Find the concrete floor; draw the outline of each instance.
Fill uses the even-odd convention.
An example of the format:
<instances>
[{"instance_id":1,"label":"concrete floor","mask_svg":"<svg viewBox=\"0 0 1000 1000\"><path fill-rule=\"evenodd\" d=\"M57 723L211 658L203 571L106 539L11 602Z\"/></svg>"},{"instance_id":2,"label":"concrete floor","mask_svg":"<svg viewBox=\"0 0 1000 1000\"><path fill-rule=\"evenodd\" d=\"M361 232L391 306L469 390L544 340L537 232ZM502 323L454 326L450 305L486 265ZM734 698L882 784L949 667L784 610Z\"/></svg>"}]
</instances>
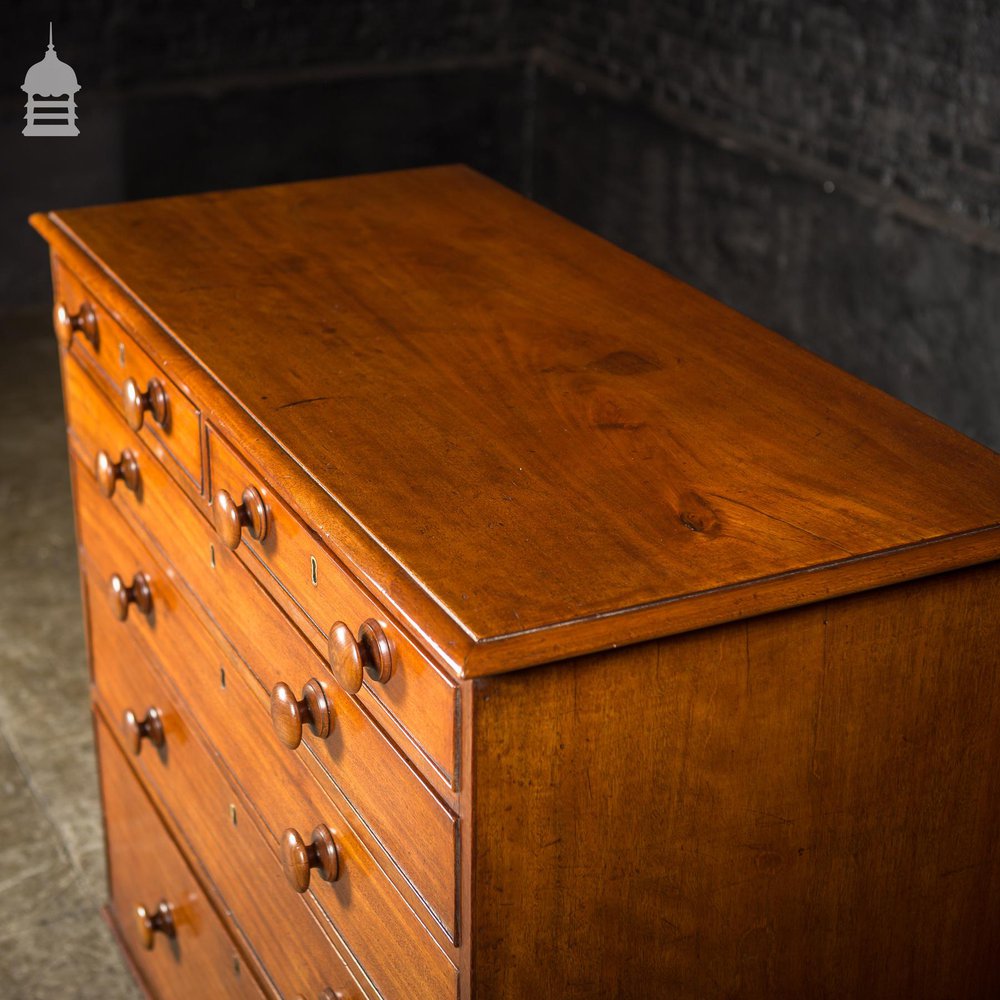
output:
<instances>
[{"instance_id":1,"label":"concrete floor","mask_svg":"<svg viewBox=\"0 0 1000 1000\"><path fill-rule=\"evenodd\" d=\"M0 523L0 999L29 1000L55 997L114 1000L139 996L97 909L105 896L105 867L92 734L88 705L88 686L56 344L46 312L0 317Z\"/></svg>"}]
</instances>

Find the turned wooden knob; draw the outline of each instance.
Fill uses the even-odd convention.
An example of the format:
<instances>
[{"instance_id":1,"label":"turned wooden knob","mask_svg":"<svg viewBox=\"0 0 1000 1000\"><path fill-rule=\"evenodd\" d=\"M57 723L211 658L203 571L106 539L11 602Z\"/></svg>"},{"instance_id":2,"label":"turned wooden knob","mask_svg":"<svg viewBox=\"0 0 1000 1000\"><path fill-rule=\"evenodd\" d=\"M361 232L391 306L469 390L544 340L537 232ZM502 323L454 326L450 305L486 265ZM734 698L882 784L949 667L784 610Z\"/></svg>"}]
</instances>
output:
<instances>
[{"instance_id":1,"label":"turned wooden knob","mask_svg":"<svg viewBox=\"0 0 1000 1000\"><path fill-rule=\"evenodd\" d=\"M139 904L135 910L136 926L141 944L146 950L150 950L154 947L155 935L160 932L169 938L174 938L176 933L171 904L164 900L159 903L155 909L150 910Z\"/></svg>"},{"instance_id":2,"label":"turned wooden knob","mask_svg":"<svg viewBox=\"0 0 1000 1000\"><path fill-rule=\"evenodd\" d=\"M246 526L251 537L259 541L266 537L269 527L269 518L267 508L258 490L252 486L248 486L242 493L242 503L237 504L229 492L223 489L216 492L213 501L213 519L216 530L225 545L232 550L238 549L242 535L242 529Z\"/></svg>"},{"instance_id":3,"label":"turned wooden knob","mask_svg":"<svg viewBox=\"0 0 1000 1000\"><path fill-rule=\"evenodd\" d=\"M107 451L102 449L97 454L95 461L95 476L102 492L105 496L110 498L114 492L116 483L121 480L127 488L133 492L138 491L139 481L139 466L135 456L128 448L122 452L118 461L114 462Z\"/></svg>"},{"instance_id":4,"label":"turned wooden knob","mask_svg":"<svg viewBox=\"0 0 1000 1000\"><path fill-rule=\"evenodd\" d=\"M296 830L288 829L283 833L281 846L282 866L289 883L298 893L304 893L309 888L311 871L314 867L325 881L334 882L339 878L339 857L333 835L327 826L319 825L312 832L311 842L307 844Z\"/></svg>"},{"instance_id":5,"label":"turned wooden knob","mask_svg":"<svg viewBox=\"0 0 1000 1000\"><path fill-rule=\"evenodd\" d=\"M145 413L149 412L153 419L162 426L166 424L168 411L168 398L162 383L156 378L150 379L145 392L141 391L134 378L128 377L123 385L123 405L125 418L130 426L137 431L142 428Z\"/></svg>"},{"instance_id":6,"label":"turned wooden knob","mask_svg":"<svg viewBox=\"0 0 1000 1000\"><path fill-rule=\"evenodd\" d=\"M128 749L135 757L140 754L143 739L148 740L150 744L158 748L163 746L165 742L165 734L161 715L155 707L150 707L141 721L136 716L129 708L124 711L122 719L122 732Z\"/></svg>"},{"instance_id":7,"label":"turned wooden knob","mask_svg":"<svg viewBox=\"0 0 1000 1000\"><path fill-rule=\"evenodd\" d=\"M58 339L67 349L75 332L81 332L96 349L98 340L98 323L96 314L89 302L83 302L76 313L70 313L65 304L61 302L56 305L54 316L54 323Z\"/></svg>"},{"instance_id":8,"label":"turned wooden knob","mask_svg":"<svg viewBox=\"0 0 1000 1000\"><path fill-rule=\"evenodd\" d=\"M308 724L314 735L323 739L329 737L332 727L332 716L328 700L318 680L311 678L303 687L301 700L296 700L292 688L282 681L276 684L271 693L270 708L272 725L280 742L290 749L296 749L301 742L303 724Z\"/></svg>"},{"instance_id":9,"label":"turned wooden knob","mask_svg":"<svg viewBox=\"0 0 1000 1000\"><path fill-rule=\"evenodd\" d=\"M140 572L135 574L131 585L126 585L122 577L116 573L111 578L108 591L111 607L118 620L125 621L128 615L129 605L134 603L137 609L142 613L148 615L152 610L152 596L148 578L145 574Z\"/></svg>"},{"instance_id":10,"label":"turned wooden knob","mask_svg":"<svg viewBox=\"0 0 1000 1000\"><path fill-rule=\"evenodd\" d=\"M352 695L360 690L365 671L372 680L381 683L387 682L392 674L392 657L390 644L382 628L376 620L370 618L360 626L357 641L347 625L338 621L331 626L328 643L328 655L330 668L341 687Z\"/></svg>"}]
</instances>

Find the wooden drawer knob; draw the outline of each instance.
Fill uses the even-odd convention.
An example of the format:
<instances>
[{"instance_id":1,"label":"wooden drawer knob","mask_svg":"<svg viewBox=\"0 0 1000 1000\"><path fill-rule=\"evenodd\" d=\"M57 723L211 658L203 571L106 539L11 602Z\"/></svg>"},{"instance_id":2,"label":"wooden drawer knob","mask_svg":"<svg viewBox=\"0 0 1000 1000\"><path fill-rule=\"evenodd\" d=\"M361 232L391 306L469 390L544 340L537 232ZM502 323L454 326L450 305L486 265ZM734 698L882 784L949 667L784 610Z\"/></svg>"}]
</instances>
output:
<instances>
[{"instance_id":1,"label":"wooden drawer knob","mask_svg":"<svg viewBox=\"0 0 1000 1000\"><path fill-rule=\"evenodd\" d=\"M136 716L129 708L124 711L122 719L122 730L127 748L134 756L138 756L141 750L143 739L149 740L150 744L158 748L162 747L165 742L165 734L161 715L155 707L150 707L141 721Z\"/></svg>"},{"instance_id":2,"label":"wooden drawer knob","mask_svg":"<svg viewBox=\"0 0 1000 1000\"><path fill-rule=\"evenodd\" d=\"M311 871L315 867L324 881L335 882L340 875L338 852L333 835L327 826L319 825L313 830L311 842L307 844L296 830L288 829L283 833L281 846L282 866L290 885L299 893L304 893L309 888Z\"/></svg>"},{"instance_id":3,"label":"wooden drawer knob","mask_svg":"<svg viewBox=\"0 0 1000 1000\"><path fill-rule=\"evenodd\" d=\"M145 574L140 572L135 574L132 584L127 586L120 574L114 574L109 583L109 599L113 612L118 620L125 621L128 615L129 605L134 603L137 609L146 616L152 612L152 596L148 578Z\"/></svg>"},{"instance_id":4,"label":"wooden drawer knob","mask_svg":"<svg viewBox=\"0 0 1000 1000\"><path fill-rule=\"evenodd\" d=\"M235 551L240 544L243 527L247 528L252 538L261 541L267 536L269 525L268 510L259 491L254 486L248 486L242 493L242 503L237 504L229 492L223 489L216 492L213 501L213 519L216 530L225 545Z\"/></svg>"},{"instance_id":5,"label":"wooden drawer knob","mask_svg":"<svg viewBox=\"0 0 1000 1000\"><path fill-rule=\"evenodd\" d=\"M280 742L290 749L296 749L301 742L303 724L308 724L314 735L322 739L329 737L332 727L332 714L325 692L317 679L311 678L303 687L301 700L296 700L292 688L284 682L277 683L271 692L270 707L272 725Z\"/></svg>"},{"instance_id":6,"label":"wooden drawer knob","mask_svg":"<svg viewBox=\"0 0 1000 1000\"><path fill-rule=\"evenodd\" d=\"M61 302L55 307L54 318L54 324L58 338L64 347L68 348L74 334L80 331L96 350L98 340L98 323L96 314L89 302L83 302L76 313L70 313L65 304Z\"/></svg>"},{"instance_id":7,"label":"wooden drawer knob","mask_svg":"<svg viewBox=\"0 0 1000 1000\"><path fill-rule=\"evenodd\" d=\"M328 643L328 654L330 668L341 687L352 695L360 690L365 671L374 682L385 683L391 678L393 668L391 646L382 628L376 620L370 618L360 626L357 641L347 625L338 621L331 626Z\"/></svg>"},{"instance_id":8,"label":"wooden drawer knob","mask_svg":"<svg viewBox=\"0 0 1000 1000\"><path fill-rule=\"evenodd\" d=\"M139 904L135 910L136 926L141 944L147 950L151 950L154 946L156 933L161 933L170 938L174 938L176 933L171 904L166 901L161 901L154 910L150 910Z\"/></svg>"},{"instance_id":9,"label":"wooden drawer knob","mask_svg":"<svg viewBox=\"0 0 1000 1000\"><path fill-rule=\"evenodd\" d=\"M143 427L145 413L149 412L153 419L162 426L166 424L168 412L168 398L162 383L156 378L150 379L145 392L141 391L134 378L128 377L123 385L123 405L125 418L130 426L137 431Z\"/></svg>"},{"instance_id":10,"label":"wooden drawer knob","mask_svg":"<svg viewBox=\"0 0 1000 1000\"><path fill-rule=\"evenodd\" d=\"M128 448L122 452L118 461L114 462L107 451L102 449L97 454L95 461L95 475L102 493L109 498L113 495L117 481L121 480L128 489L134 493L138 490L140 478L138 462L134 454Z\"/></svg>"}]
</instances>

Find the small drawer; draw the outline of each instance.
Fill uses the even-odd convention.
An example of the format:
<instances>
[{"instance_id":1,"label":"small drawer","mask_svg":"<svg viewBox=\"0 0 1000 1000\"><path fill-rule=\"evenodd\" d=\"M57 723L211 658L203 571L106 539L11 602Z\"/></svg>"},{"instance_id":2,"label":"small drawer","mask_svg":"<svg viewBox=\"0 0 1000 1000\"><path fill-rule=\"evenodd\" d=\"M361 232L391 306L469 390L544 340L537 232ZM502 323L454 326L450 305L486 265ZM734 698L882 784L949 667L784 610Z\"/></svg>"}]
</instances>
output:
<instances>
[{"instance_id":1,"label":"small drawer","mask_svg":"<svg viewBox=\"0 0 1000 1000\"><path fill-rule=\"evenodd\" d=\"M117 929L147 989L157 998L183 1000L198 996L226 998L260 998L265 996L223 925L101 720L96 727L106 825L111 914Z\"/></svg>"},{"instance_id":2,"label":"small drawer","mask_svg":"<svg viewBox=\"0 0 1000 1000\"><path fill-rule=\"evenodd\" d=\"M383 998L427 1000L457 995L457 971L433 941L352 832L342 813L329 804L320 815L290 816L286 822L308 838L314 827L325 826L331 833L336 850L337 879L328 883L312 873L308 897L295 893L282 871L279 839L269 832L219 767L188 707L152 664L130 628L122 629L88 572L87 587L93 672L99 701L109 718L122 720L119 740L133 751L135 766L161 799L221 894L237 923L283 995L314 995L327 985L341 989L346 969L327 935L333 935L362 966L346 988L361 996L375 993L370 984L361 988L367 974ZM229 738L256 741L260 734L233 719ZM324 931L311 910L317 906L331 918ZM284 777L276 772L271 779L279 784ZM154 586L154 617L158 595ZM156 728L150 729L151 709Z\"/></svg>"},{"instance_id":3,"label":"small drawer","mask_svg":"<svg viewBox=\"0 0 1000 1000\"><path fill-rule=\"evenodd\" d=\"M387 713L417 744L455 789L458 700L456 685L417 648L304 525L262 475L253 469L211 424L207 434L209 488L215 524L222 544L234 549L252 569L254 560L268 571L258 575L280 603L292 597L313 625L309 638L331 660L331 668L345 688L378 713ZM327 644L335 623L341 623L332 641ZM367 629L365 622L375 622L375 630Z\"/></svg>"},{"instance_id":4,"label":"small drawer","mask_svg":"<svg viewBox=\"0 0 1000 1000\"><path fill-rule=\"evenodd\" d=\"M432 925L439 925L451 943L457 942L458 822L352 699L344 694L326 673L320 658L296 635L267 595L230 553L218 552L214 570L206 561L185 567L202 579L222 628L238 629L237 646L246 658L246 663L215 638L196 616L186 589L162 555L154 554L99 495L94 479L75 462L79 536L88 566L104 584L104 593L95 593L91 614L94 619L107 617L108 583L116 574L133 592L115 589L116 611L126 618L117 631L135 633L154 656L169 664L170 675L208 735L277 836L283 831L288 815L319 815L333 804L326 788L338 788L354 818L352 825L375 851L385 851L385 863L395 882ZM311 681L326 702L329 733L316 735L307 723L300 728L303 743L294 749L282 744L269 717L269 694L282 684L297 702ZM185 538L184 515L210 538L211 530L182 497L172 507L175 532ZM136 573L145 581L136 591ZM148 602L140 591L148 586ZM156 463L142 463L152 471Z\"/></svg>"},{"instance_id":5,"label":"small drawer","mask_svg":"<svg viewBox=\"0 0 1000 1000\"><path fill-rule=\"evenodd\" d=\"M165 463L182 474L200 494L202 482L201 422L200 412L181 390L138 345L69 270L56 261L54 276L56 303L55 326L69 358L75 359L93 374L133 433L137 433ZM78 406L86 406L87 394L80 386L81 372L67 361L64 365L68 411L71 393L68 381L72 377ZM74 318L84 328L67 330L60 316ZM79 414L69 413L71 424Z\"/></svg>"}]
</instances>

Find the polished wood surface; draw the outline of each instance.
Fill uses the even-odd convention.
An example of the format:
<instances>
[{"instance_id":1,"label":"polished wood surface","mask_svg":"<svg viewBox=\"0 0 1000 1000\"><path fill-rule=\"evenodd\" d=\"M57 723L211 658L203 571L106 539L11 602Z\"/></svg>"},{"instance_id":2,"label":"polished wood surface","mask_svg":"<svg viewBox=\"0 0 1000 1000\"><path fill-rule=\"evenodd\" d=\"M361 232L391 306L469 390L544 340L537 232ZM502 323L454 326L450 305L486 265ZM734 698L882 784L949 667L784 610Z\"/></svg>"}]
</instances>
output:
<instances>
[{"instance_id":1,"label":"polished wood surface","mask_svg":"<svg viewBox=\"0 0 1000 1000\"><path fill-rule=\"evenodd\" d=\"M921 546L983 530L974 561L1000 556L997 508L1000 462L996 455L814 357L670 277L464 168L450 167L72 210L35 220L46 236L57 230L120 282L246 410L246 421L278 442L362 530L397 562L475 641L464 664L468 674L511 669L518 660L473 664L503 636L532 636L530 660L550 659L570 631L584 633L591 650L621 641L620 619L659 609L660 627L691 599L713 618L744 616L759 590L770 601L798 604L801 585L864 580L867 586L930 570L919 559Z\"/></svg>"},{"instance_id":2,"label":"polished wood surface","mask_svg":"<svg viewBox=\"0 0 1000 1000\"><path fill-rule=\"evenodd\" d=\"M164 722L166 747L171 745L170 720L178 715L119 673L129 671L138 677L143 671L123 658L127 632L133 632L151 655L170 663L173 682L238 782L251 797L276 844L289 825L307 832L332 815L348 817L346 826L338 825L342 853L358 858L356 870L340 893L320 899L352 925L372 906L396 909L404 926L393 933L394 939L414 938L420 926L401 899L395 902L387 875L446 951L457 936L457 898L458 826L455 816L433 794L330 676L323 689L334 722L328 738L308 736L296 753L287 749L271 734L268 678L281 676L302 689L316 676L301 655L308 647L290 645L287 630L279 630L273 642L264 642L268 618L259 608L267 598L229 552L232 588L215 592L249 628L246 653L264 654L250 663L267 673L255 675L244 662L229 653L199 623L172 570L126 526L102 517L108 506L82 464L77 462L78 531L93 578L100 578L107 565L146 565L157 616L121 623L103 608L91 608L94 656L107 644L118 644L115 671L95 672L98 687L113 685L117 695L106 694L116 715L148 704L156 706ZM436 960L438 953L425 948L426 961ZM226 572L220 557L213 576ZM113 622L113 633L102 626Z\"/></svg>"},{"instance_id":3,"label":"polished wood surface","mask_svg":"<svg viewBox=\"0 0 1000 1000\"><path fill-rule=\"evenodd\" d=\"M54 323L58 337L65 348L69 348L72 336L79 331L90 342L92 347L97 347L99 336L97 315L92 305L84 300L76 312L71 313L64 302L60 302L56 305L54 313Z\"/></svg>"},{"instance_id":4,"label":"polished wood surface","mask_svg":"<svg viewBox=\"0 0 1000 1000\"><path fill-rule=\"evenodd\" d=\"M135 756L140 754L143 740L147 740L152 747L161 748L165 745L165 736L161 714L155 706L150 706L140 720L130 708L124 711L122 717L122 732L126 748Z\"/></svg>"},{"instance_id":5,"label":"polished wood surface","mask_svg":"<svg viewBox=\"0 0 1000 1000\"><path fill-rule=\"evenodd\" d=\"M137 934L143 947L147 950L152 950L154 946L157 932L172 940L176 937L176 927L173 917L173 906L165 900L161 900L158 905L153 908L148 908L141 904L137 906L135 916L136 920Z\"/></svg>"},{"instance_id":6,"label":"polished wood surface","mask_svg":"<svg viewBox=\"0 0 1000 1000\"><path fill-rule=\"evenodd\" d=\"M135 379L129 376L123 385L123 410L126 420L136 432L144 426L146 412L158 424L164 427L168 425L169 413L169 403L166 391L159 379L150 379L145 390L140 389Z\"/></svg>"},{"instance_id":7,"label":"polished wood surface","mask_svg":"<svg viewBox=\"0 0 1000 1000\"><path fill-rule=\"evenodd\" d=\"M114 461L106 450L102 449L97 452L95 463L95 475L105 496L110 498L113 494L118 481L122 482L125 487L134 493L141 487L140 469L134 454L129 448L122 451L118 460Z\"/></svg>"},{"instance_id":8,"label":"polished wood surface","mask_svg":"<svg viewBox=\"0 0 1000 1000\"><path fill-rule=\"evenodd\" d=\"M304 990L319 991L333 980L353 987L358 997L376 997L370 983L362 989L363 974L354 975L332 941L333 928L321 925L285 881L277 851L259 825L249 804L203 748L197 728L192 726L189 712L151 665L131 634L111 631L111 620L104 618L94 629L94 662L97 672L97 702L101 718L110 718L139 691L163 705L169 753L134 758L140 778L162 806L165 818L178 832L180 842L198 858L203 871L211 874L204 889L222 911L231 915L236 936L249 940L248 963L258 955L266 985L282 996ZM99 729L108 733L105 742L112 742L114 734L102 724ZM191 800L198 801L200 808L192 813Z\"/></svg>"},{"instance_id":9,"label":"polished wood surface","mask_svg":"<svg viewBox=\"0 0 1000 1000\"><path fill-rule=\"evenodd\" d=\"M356 639L345 622L337 621L331 626L328 644L328 658L331 671L343 689L352 694L359 692L366 675L375 683L384 684L392 677L392 648L383 630L377 621L370 619L360 625Z\"/></svg>"},{"instance_id":10,"label":"polished wood surface","mask_svg":"<svg viewBox=\"0 0 1000 1000\"><path fill-rule=\"evenodd\" d=\"M302 699L297 699L292 689L281 681L272 688L270 704L272 726L279 741L289 749L294 750L301 744L303 726L308 725L315 737L322 739L328 738L332 727L332 715L329 704L320 682L315 678L310 678L302 688Z\"/></svg>"},{"instance_id":11,"label":"polished wood surface","mask_svg":"<svg viewBox=\"0 0 1000 1000\"><path fill-rule=\"evenodd\" d=\"M213 502L213 512L215 527L224 544L231 550L235 550L241 541L243 528L247 528L251 537L257 540L265 540L268 532L268 520L267 509L258 491L251 485L242 491L241 502L237 504L226 490L220 490L215 494Z\"/></svg>"},{"instance_id":12,"label":"polished wood surface","mask_svg":"<svg viewBox=\"0 0 1000 1000\"><path fill-rule=\"evenodd\" d=\"M106 794L113 925L150 996L257 994L366 1000L520 1000L524 997L991 1000L1000 993L999 691L992 667L1000 586L1000 458L463 168L444 168L34 216L50 244L101 770L128 774L120 795ZM152 843L173 844L177 877L121 884L113 859L147 850L121 801L151 801ZM206 911L211 943L230 949L235 979L218 989L190 983L190 964L162 957L191 947L186 915Z\"/></svg>"},{"instance_id":13,"label":"polished wood surface","mask_svg":"<svg viewBox=\"0 0 1000 1000\"><path fill-rule=\"evenodd\" d=\"M58 292L68 301L93 310L100 333L96 340L73 338L64 351L84 368L107 395L113 406L151 447L160 459L167 459L183 472L188 483L200 493L202 480L201 422L199 413L179 383L166 372L122 325L100 299L60 262L53 261L53 280ZM127 440L134 440L134 433Z\"/></svg>"},{"instance_id":14,"label":"polished wood surface","mask_svg":"<svg viewBox=\"0 0 1000 1000\"><path fill-rule=\"evenodd\" d=\"M308 843L296 829L288 828L281 837L282 866L287 880L296 892L303 893L309 889L312 870L316 870L318 875L326 882L335 882L340 876L340 863L334 835L324 823L314 829Z\"/></svg>"},{"instance_id":15,"label":"polished wood surface","mask_svg":"<svg viewBox=\"0 0 1000 1000\"><path fill-rule=\"evenodd\" d=\"M138 571L133 575L131 584L126 584L122 576L117 573L111 575L108 586L108 600L116 617L121 621L126 621L130 606L135 605L137 611L145 615L150 615L153 610L153 601L148 578L145 573Z\"/></svg>"},{"instance_id":16,"label":"polished wood surface","mask_svg":"<svg viewBox=\"0 0 1000 1000\"><path fill-rule=\"evenodd\" d=\"M111 504L139 518L160 545L170 548L169 559L196 591L206 595L234 643L276 664L305 636L321 654L314 656L316 676L327 676L328 641L312 619L287 602L291 579L287 572L280 580L264 567L247 542L236 551L241 561L283 606L284 615L266 601L254 611L272 626L242 615L243 575L208 522L210 510L185 504L187 477L172 478L156 459L155 440L138 441L107 398L72 358L64 364L64 392L72 442L92 469L100 449L116 454L127 448L133 451L145 474L140 492L116 491ZM411 758L438 792L453 796L456 774L458 705L456 685L406 638L398 626L383 618L379 622L391 645L395 673L385 682L364 685L356 697L399 745L411 748ZM361 624L382 611L311 538L303 549L304 527L286 519L279 497L266 491L272 529L269 544L298 553L308 578L310 552L315 553L319 566L317 591L325 605ZM286 678L267 671L267 689ZM299 631L288 626L290 617Z\"/></svg>"},{"instance_id":17,"label":"polished wood surface","mask_svg":"<svg viewBox=\"0 0 1000 1000\"><path fill-rule=\"evenodd\" d=\"M568 670L555 667L478 683L475 688L475 894L491 904L474 908L472 974L475 997L537 996L647 998L655 982L659 995L685 1000L733 996L761 998L988 998L1000 994L1000 911L994 889L1000 876L1000 773L993 764L1000 756L1000 680L994 668L1000 633L1000 564L992 565L583 659Z\"/></svg>"},{"instance_id":18,"label":"polished wood surface","mask_svg":"<svg viewBox=\"0 0 1000 1000\"><path fill-rule=\"evenodd\" d=\"M266 538L247 531L238 550L242 559L280 599L290 595L309 618L311 639L329 656L334 675L345 665L345 690L358 695L367 704L397 719L448 778L454 778L456 689L346 573L341 565L316 541L315 533L292 512L287 499L298 488L282 491L274 487L211 425L207 436L210 486L217 493L212 512L217 527L222 516L225 545L237 550L237 536L228 513L219 514L218 497L243 490L245 482L254 484L266 515Z\"/></svg>"},{"instance_id":19,"label":"polished wood surface","mask_svg":"<svg viewBox=\"0 0 1000 1000\"><path fill-rule=\"evenodd\" d=\"M101 786L107 827L112 918L147 989L165 1000L189 1000L200 996L232 1000L264 997L259 986L172 839L165 830L141 786L132 773L101 720L96 726L101 767ZM86 995L86 985L81 983L81 995Z\"/></svg>"},{"instance_id":20,"label":"polished wood surface","mask_svg":"<svg viewBox=\"0 0 1000 1000\"><path fill-rule=\"evenodd\" d=\"M288 784L287 776L259 773L256 785L235 785L220 769L188 705L174 693L144 655L123 655L130 644L117 621L95 615L91 622L96 688L109 716L121 712L121 706L144 697L161 708L167 753L135 757L137 769L177 818L240 926L255 927L248 935L273 977L298 977L302 941L318 942L307 906L332 925L329 934L344 938L385 1000L434 1000L457 995L457 971L442 949L436 945L351 830L339 809L329 800L320 811L291 797L278 802L285 826L274 834L274 806L270 807L271 822L255 807L259 801L266 809L273 800L262 792L262 783ZM281 855L280 831L290 825L308 832L323 824L336 832L337 880L311 879L306 896L300 896L287 881ZM275 924L269 935L278 940L264 957L260 926L267 920ZM322 968L329 944L309 958ZM243 793L253 797L253 806L243 807ZM393 950L380 947L386 939L395 942ZM260 819L248 823L248 808ZM271 897L265 902L259 896L266 891Z\"/></svg>"}]
</instances>

